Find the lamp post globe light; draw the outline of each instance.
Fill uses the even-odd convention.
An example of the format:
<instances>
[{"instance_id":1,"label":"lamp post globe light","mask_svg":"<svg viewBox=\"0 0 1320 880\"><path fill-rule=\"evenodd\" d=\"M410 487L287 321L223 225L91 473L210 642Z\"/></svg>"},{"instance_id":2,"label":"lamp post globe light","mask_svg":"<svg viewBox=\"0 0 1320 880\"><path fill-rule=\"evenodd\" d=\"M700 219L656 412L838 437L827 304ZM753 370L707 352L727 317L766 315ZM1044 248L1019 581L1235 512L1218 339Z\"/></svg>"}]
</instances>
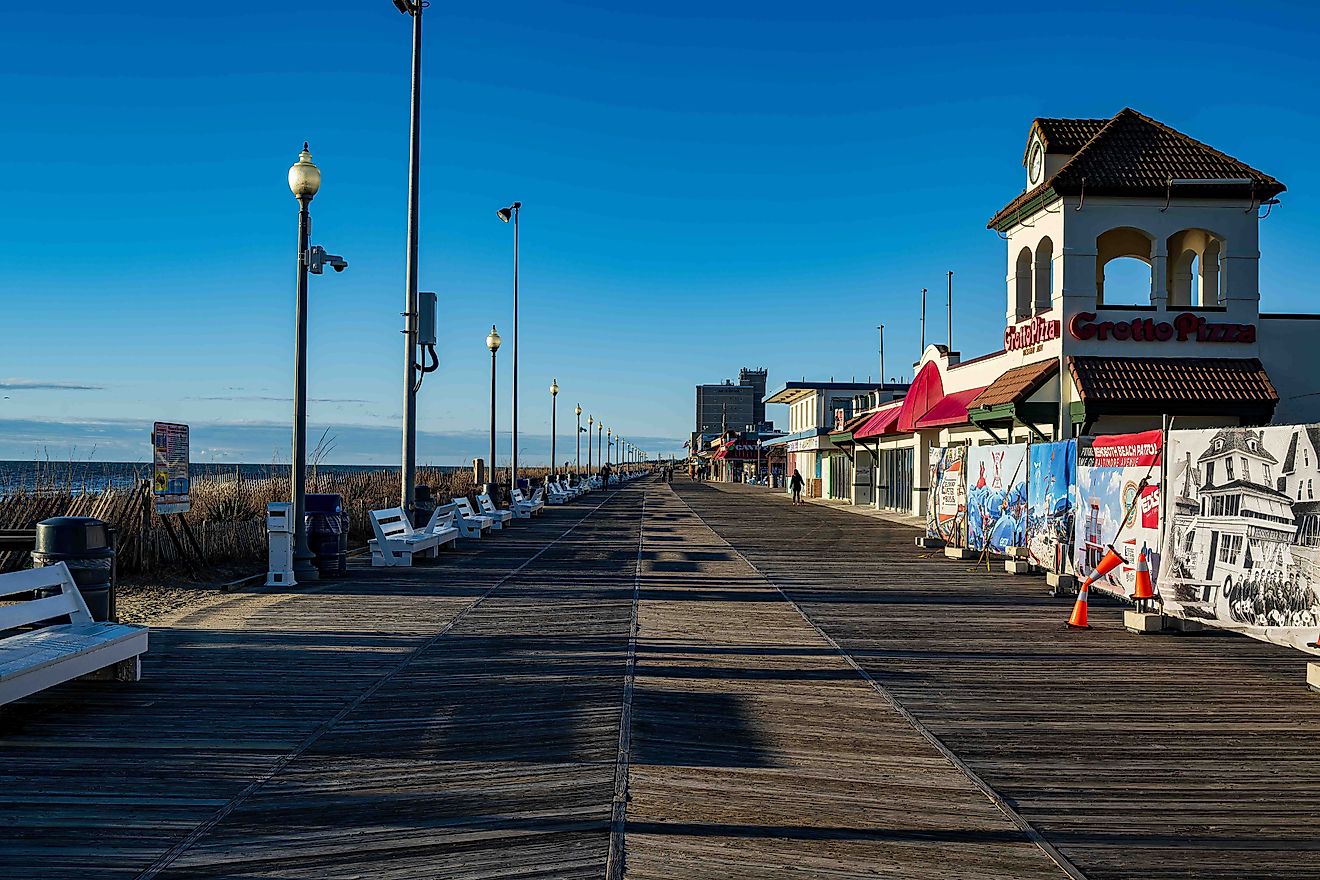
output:
<instances>
[{"instance_id":1,"label":"lamp post globe light","mask_svg":"<svg viewBox=\"0 0 1320 880\"><path fill-rule=\"evenodd\" d=\"M518 200L509 206L498 210L497 215L502 222L507 223L512 221L514 230L513 317L512 355L512 417L511 421L512 441L511 482L511 488L517 488L518 446L518 391L519 387L518 370L518 326L519 238L519 219L521 204Z\"/></svg>"},{"instance_id":2,"label":"lamp post globe light","mask_svg":"<svg viewBox=\"0 0 1320 880\"><path fill-rule=\"evenodd\" d=\"M495 489L496 421L496 354L502 342L494 323L486 339L486 345L491 355L490 414L490 426L489 465L487 476L487 490L492 498L496 498Z\"/></svg>"},{"instance_id":3,"label":"lamp post globe light","mask_svg":"<svg viewBox=\"0 0 1320 880\"><path fill-rule=\"evenodd\" d=\"M291 473L291 497L294 527L294 582L318 580L318 573L307 540L305 513L307 440L306 432L307 410L307 333L308 274L323 274L324 266L328 264L338 272L347 268L347 261L340 256L327 254L323 247L310 245L310 204L320 188L322 174L314 163L306 141L296 162L290 167L287 178L289 187L299 204L295 312L294 408Z\"/></svg>"},{"instance_id":4,"label":"lamp post globe light","mask_svg":"<svg viewBox=\"0 0 1320 880\"><path fill-rule=\"evenodd\" d=\"M553 379L549 389L552 399L551 453L549 478L553 478L556 474L557 450L556 445L557 423L557 396L559 392L559 387L557 384L557 379Z\"/></svg>"},{"instance_id":5,"label":"lamp post globe light","mask_svg":"<svg viewBox=\"0 0 1320 880\"><path fill-rule=\"evenodd\" d=\"M582 408L579 403L575 405L576 427L575 431L576 449L575 470L580 479L581 473L581 445L580 436L582 432L581 421Z\"/></svg>"}]
</instances>

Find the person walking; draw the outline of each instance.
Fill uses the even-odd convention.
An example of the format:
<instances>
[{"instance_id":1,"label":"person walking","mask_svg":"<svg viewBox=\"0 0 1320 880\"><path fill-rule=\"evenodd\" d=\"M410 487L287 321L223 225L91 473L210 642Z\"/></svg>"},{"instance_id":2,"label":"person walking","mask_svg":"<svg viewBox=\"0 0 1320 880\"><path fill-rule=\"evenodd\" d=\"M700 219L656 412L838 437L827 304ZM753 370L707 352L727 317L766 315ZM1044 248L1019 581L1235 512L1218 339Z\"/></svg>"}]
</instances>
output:
<instances>
[{"instance_id":1,"label":"person walking","mask_svg":"<svg viewBox=\"0 0 1320 880\"><path fill-rule=\"evenodd\" d=\"M801 498L801 494L804 486L804 481L799 471L795 467L790 482L790 486L792 494L792 500L795 505L804 503Z\"/></svg>"}]
</instances>

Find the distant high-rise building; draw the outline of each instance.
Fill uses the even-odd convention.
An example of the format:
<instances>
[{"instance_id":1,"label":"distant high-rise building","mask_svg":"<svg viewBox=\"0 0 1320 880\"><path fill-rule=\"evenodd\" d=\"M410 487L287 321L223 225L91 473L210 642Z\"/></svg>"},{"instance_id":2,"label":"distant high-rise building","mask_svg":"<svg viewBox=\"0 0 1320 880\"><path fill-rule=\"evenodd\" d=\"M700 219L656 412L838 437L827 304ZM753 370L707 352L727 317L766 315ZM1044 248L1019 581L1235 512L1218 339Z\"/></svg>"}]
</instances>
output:
<instances>
[{"instance_id":1,"label":"distant high-rise building","mask_svg":"<svg viewBox=\"0 0 1320 880\"><path fill-rule=\"evenodd\" d=\"M726 379L723 383L696 385L695 435L718 434L725 428L732 431L745 431L750 427L756 430L765 420L765 410L764 397L768 370L743 368L740 372L738 385Z\"/></svg>"},{"instance_id":2,"label":"distant high-rise building","mask_svg":"<svg viewBox=\"0 0 1320 880\"><path fill-rule=\"evenodd\" d=\"M739 372L739 385L753 388L754 413L751 424L758 426L765 422L765 404L764 400L766 389L768 372L766 368L752 369L743 367Z\"/></svg>"}]
</instances>

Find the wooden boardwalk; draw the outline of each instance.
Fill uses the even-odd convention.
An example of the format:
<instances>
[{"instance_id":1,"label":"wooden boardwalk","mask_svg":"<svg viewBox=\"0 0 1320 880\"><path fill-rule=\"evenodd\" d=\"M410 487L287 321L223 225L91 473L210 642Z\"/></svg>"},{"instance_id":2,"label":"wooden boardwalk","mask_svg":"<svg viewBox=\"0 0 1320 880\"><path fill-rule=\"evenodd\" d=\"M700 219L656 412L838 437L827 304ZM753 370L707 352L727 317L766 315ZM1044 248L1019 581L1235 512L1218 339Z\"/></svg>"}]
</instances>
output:
<instances>
[{"instance_id":1,"label":"wooden boardwalk","mask_svg":"<svg viewBox=\"0 0 1320 880\"><path fill-rule=\"evenodd\" d=\"M1320 853L1320 699L1303 688L1304 659L1295 652L1229 634L1134 636L1122 629L1120 607L1092 602L1090 632L1064 628L1071 601L1048 599L1041 580L987 572L914 549L912 529L815 505L797 507L748 488L681 485L678 493L747 560L783 590L878 682L1091 878L1294 878L1311 874Z\"/></svg>"},{"instance_id":2,"label":"wooden boardwalk","mask_svg":"<svg viewBox=\"0 0 1320 880\"><path fill-rule=\"evenodd\" d=\"M827 878L1304 877L1318 853L1320 704L1300 687L1297 655L1232 636L1138 638L1119 631L1116 609L1093 608L1094 632L1064 632L1065 605L1045 599L1040 580L987 574L915 551L909 528L733 487L647 483L594 495L409 571L355 567L349 579L289 590L255 590L179 616L153 631L142 682L129 686L75 683L0 709L0 878L153 878Z\"/></svg>"}]
</instances>

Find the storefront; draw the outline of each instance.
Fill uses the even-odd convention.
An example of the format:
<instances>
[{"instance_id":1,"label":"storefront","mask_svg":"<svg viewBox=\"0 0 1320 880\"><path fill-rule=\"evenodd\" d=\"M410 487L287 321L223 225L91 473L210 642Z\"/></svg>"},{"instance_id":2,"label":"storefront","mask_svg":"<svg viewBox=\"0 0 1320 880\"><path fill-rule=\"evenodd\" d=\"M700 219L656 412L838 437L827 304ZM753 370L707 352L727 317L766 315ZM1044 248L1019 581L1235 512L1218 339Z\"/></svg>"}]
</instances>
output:
<instances>
[{"instance_id":1,"label":"storefront","mask_svg":"<svg viewBox=\"0 0 1320 880\"><path fill-rule=\"evenodd\" d=\"M910 392L901 403L883 408L848 432L856 449L866 448L874 465L873 504L925 514L930 449L1016 443L1161 428L1207 428L1264 424L1277 419L1282 397L1290 421L1320 421L1320 396L1314 395L1314 376L1320 373L1320 346L1314 345L1315 316L1261 314L1258 279L1260 206L1284 191L1278 180L1128 109L1107 120L1035 120L1028 135L1025 191L989 221L1007 245L1006 323L1001 350L968 360L940 345L928 345L917 364ZM1114 285L1106 289L1106 265L1125 256L1150 267L1150 287L1137 301L1123 300Z\"/></svg>"}]
</instances>

